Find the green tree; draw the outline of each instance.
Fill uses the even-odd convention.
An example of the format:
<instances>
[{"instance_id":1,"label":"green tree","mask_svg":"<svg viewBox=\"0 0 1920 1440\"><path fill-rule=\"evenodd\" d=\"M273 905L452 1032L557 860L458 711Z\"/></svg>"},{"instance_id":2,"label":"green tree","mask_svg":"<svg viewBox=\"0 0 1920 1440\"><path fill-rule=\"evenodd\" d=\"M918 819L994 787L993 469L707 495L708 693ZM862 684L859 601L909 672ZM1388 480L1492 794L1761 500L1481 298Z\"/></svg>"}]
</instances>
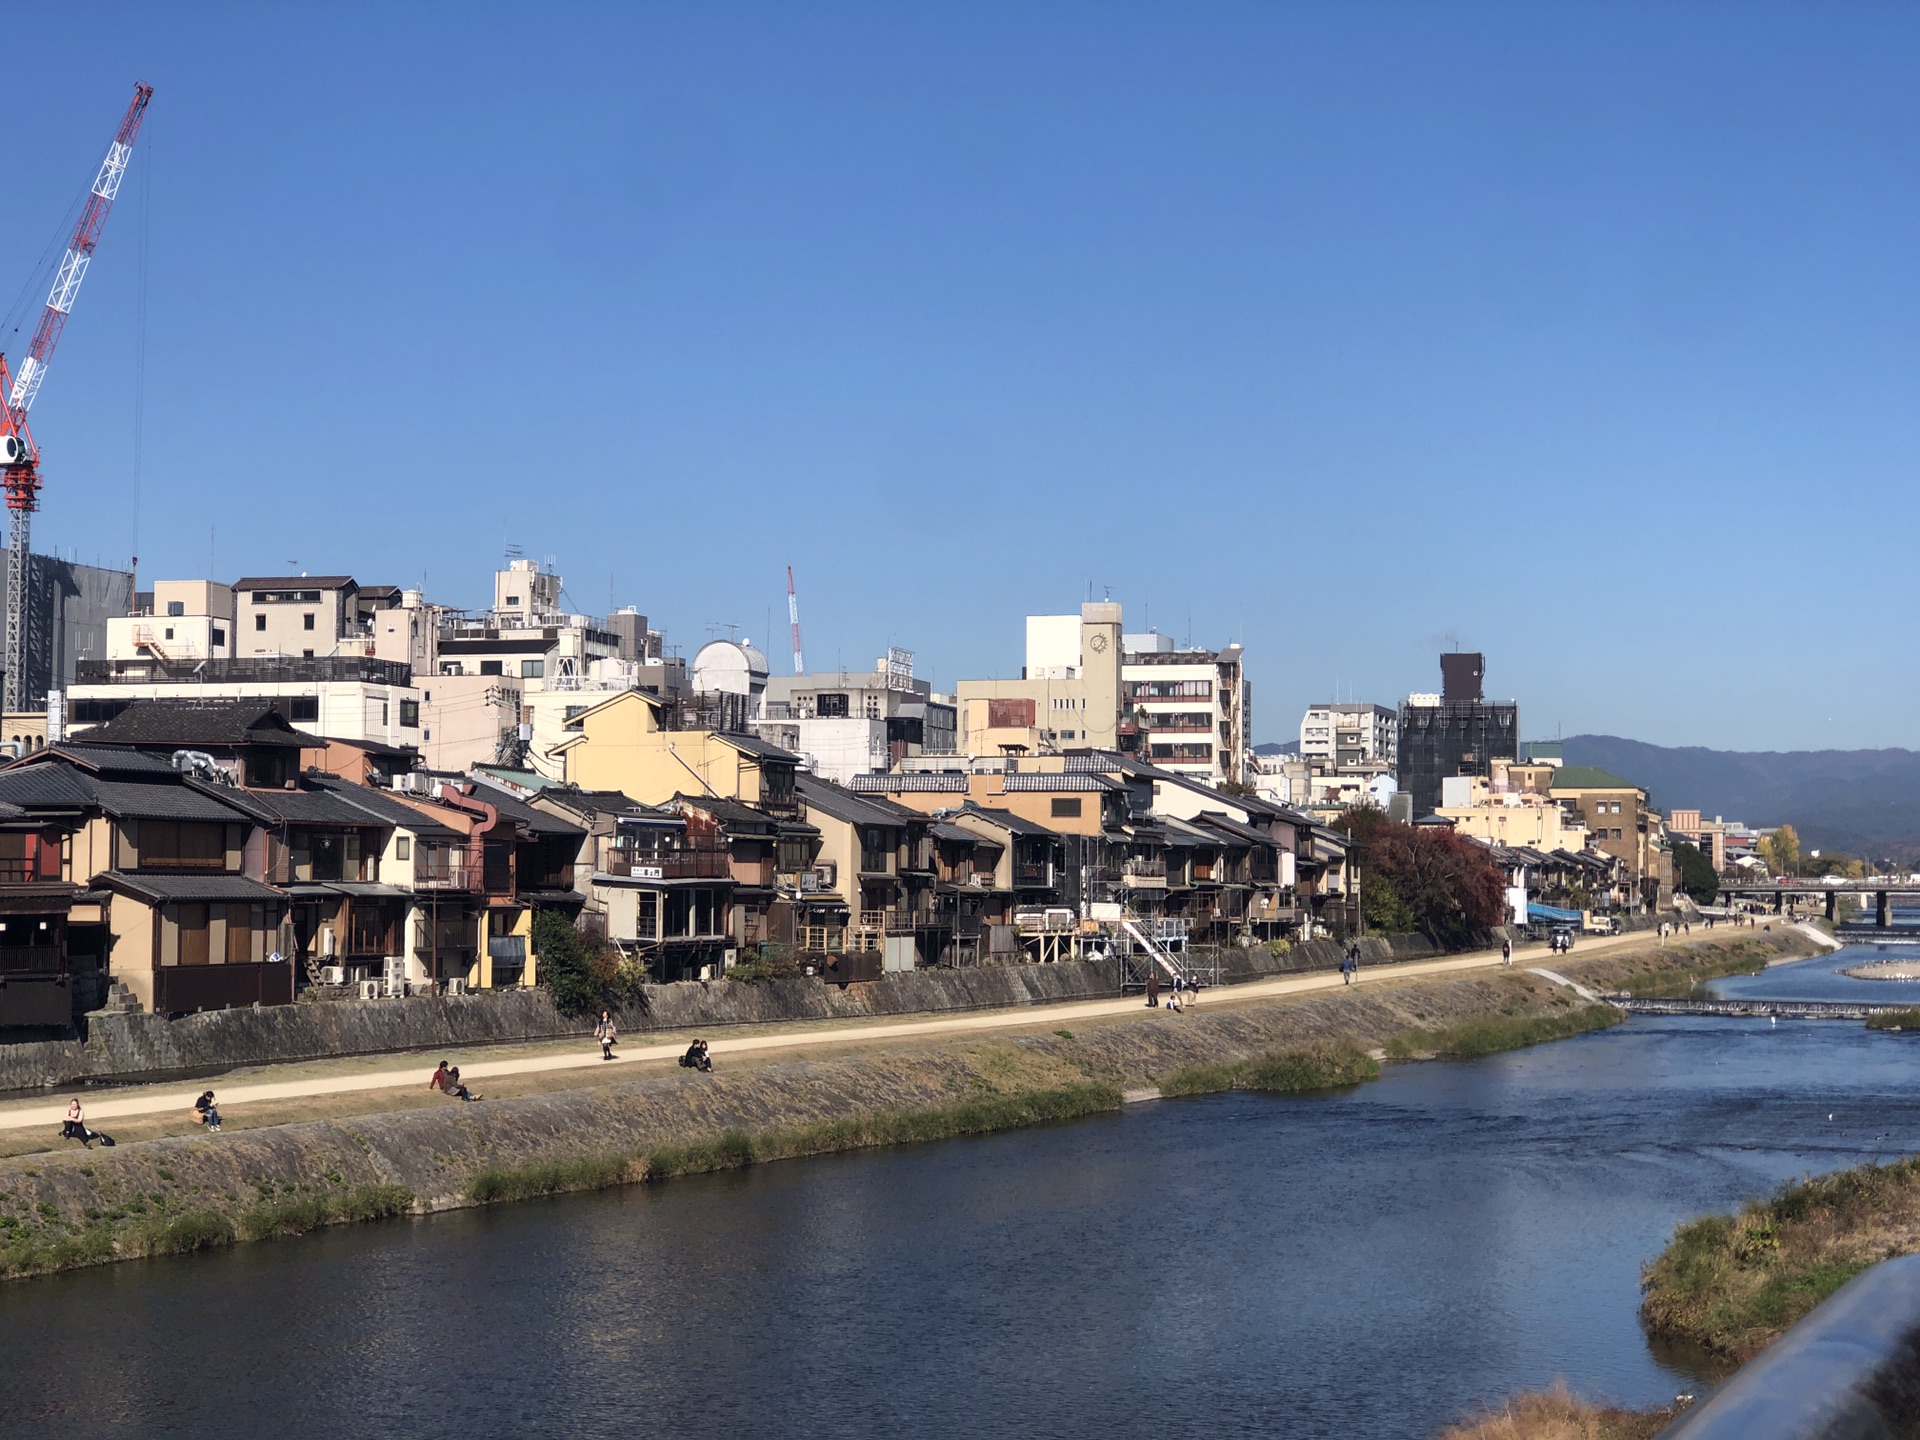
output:
<instances>
[{"instance_id":1,"label":"green tree","mask_svg":"<svg viewBox=\"0 0 1920 1440\"><path fill-rule=\"evenodd\" d=\"M539 983L551 992L556 1006L564 1014L579 1015L598 1010L606 1001L608 977L601 975L572 923L559 910L537 910L532 923L532 946L537 959Z\"/></svg>"},{"instance_id":2,"label":"green tree","mask_svg":"<svg viewBox=\"0 0 1920 1440\"><path fill-rule=\"evenodd\" d=\"M1389 880L1383 876L1363 870L1361 878L1361 902L1362 914L1368 931L1375 934L1388 935L1415 933L1418 928L1413 912L1400 897Z\"/></svg>"},{"instance_id":3,"label":"green tree","mask_svg":"<svg viewBox=\"0 0 1920 1440\"><path fill-rule=\"evenodd\" d=\"M1719 880L1710 860L1695 845L1680 839L1674 843L1674 858L1676 875L1680 888L1699 904L1711 904L1717 896Z\"/></svg>"}]
</instances>

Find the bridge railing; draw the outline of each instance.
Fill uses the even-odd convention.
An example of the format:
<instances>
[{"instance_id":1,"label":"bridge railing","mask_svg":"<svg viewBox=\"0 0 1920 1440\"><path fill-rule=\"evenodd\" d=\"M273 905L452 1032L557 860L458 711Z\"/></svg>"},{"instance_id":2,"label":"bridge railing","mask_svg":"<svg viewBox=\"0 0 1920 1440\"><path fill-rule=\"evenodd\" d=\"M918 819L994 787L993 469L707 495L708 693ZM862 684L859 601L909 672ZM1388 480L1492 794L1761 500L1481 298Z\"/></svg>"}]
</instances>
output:
<instances>
[{"instance_id":1,"label":"bridge railing","mask_svg":"<svg viewBox=\"0 0 1920 1440\"><path fill-rule=\"evenodd\" d=\"M1714 1395L1663 1430L1657 1440L1813 1440L1817 1437L1871 1437L1915 1434L1920 1422L1920 1295L1920 1254L1884 1261L1855 1277L1722 1386Z\"/></svg>"}]
</instances>

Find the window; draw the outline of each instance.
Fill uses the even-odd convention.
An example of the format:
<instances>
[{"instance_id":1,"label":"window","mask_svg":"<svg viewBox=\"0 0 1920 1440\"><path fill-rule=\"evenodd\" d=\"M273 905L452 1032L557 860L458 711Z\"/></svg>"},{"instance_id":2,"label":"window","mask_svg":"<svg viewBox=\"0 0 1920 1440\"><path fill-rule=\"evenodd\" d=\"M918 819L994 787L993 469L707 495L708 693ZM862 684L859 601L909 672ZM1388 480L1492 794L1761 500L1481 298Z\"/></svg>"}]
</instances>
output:
<instances>
[{"instance_id":1,"label":"window","mask_svg":"<svg viewBox=\"0 0 1920 1440\"><path fill-rule=\"evenodd\" d=\"M515 607L519 606L521 602L520 597L511 595L506 597L505 603L507 607Z\"/></svg>"},{"instance_id":2,"label":"window","mask_svg":"<svg viewBox=\"0 0 1920 1440\"><path fill-rule=\"evenodd\" d=\"M308 648L302 650L302 658L314 658L315 652L312 648Z\"/></svg>"},{"instance_id":3,"label":"window","mask_svg":"<svg viewBox=\"0 0 1920 1440\"><path fill-rule=\"evenodd\" d=\"M395 844L395 857L397 861L408 861L411 857L411 837L403 834L396 837Z\"/></svg>"},{"instance_id":4,"label":"window","mask_svg":"<svg viewBox=\"0 0 1920 1440\"><path fill-rule=\"evenodd\" d=\"M265 631L267 628L267 616L263 613L256 613L254 627L256 631Z\"/></svg>"},{"instance_id":5,"label":"window","mask_svg":"<svg viewBox=\"0 0 1920 1440\"><path fill-rule=\"evenodd\" d=\"M225 827L217 823L181 822L145 819L138 822L138 864L144 869L224 870L226 865Z\"/></svg>"},{"instance_id":6,"label":"window","mask_svg":"<svg viewBox=\"0 0 1920 1440\"><path fill-rule=\"evenodd\" d=\"M315 628L315 615L312 613L305 613L302 617L302 628L306 631L313 631Z\"/></svg>"},{"instance_id":7,"label":"window","mask_svg":"<svg viewBox=\"0 0 1920 1440\"><path fill-rule=\"evenodd\" d=\"M482 660L479 664L479 674L483 676L500 676L504 675L503 662L497 660L491 661Z\"/></svg>"},{"instance_id":8,"label":"window","mask_svg":"<svg viewBox=\"0 0 1920 1440\"><path fill-rule=\"evenodd\" d=\"M294 696L287 699L287 717L290 723L317 723L319 718L319 702L317 696Z\"/></svg>"},{"instance_id":9,"label":"window","mask_svg":"<svg viewBox=\"0 0 1920 1440\"><path fill-rule=\"evenodd\" d=\"M566 705L563 710L563 722L568 721L585 712L589 707L585 705Z\"/></svg>"},{"instance_id":10,"label":"window","mask_svg":"<svg viewBox=\"0 0 1920 1440\"><path fill-rule=\"evenodd\" d=\"M390 702L381 701L381 716L380 723L384 728L390 724Z\"/></svg>"},{"instance_id":11,"label":"window","mask_svg":"<svg viewBox=\"0 0 1920 1440\"><path fill-rule=\"evenodd\" d=\"M227 639L227 632L222 628L214 627L211 632L212 645L219 646L226 644Z\"/></svg>"},{"instance_id":12,"label":"window","mask_svg":"<svg viewBox=\"0 0 1920 1440\"><path fill-rule=\"evenodd\" d=\"M175 638L174 627L165 627L163 638L167 640L171 640Z\"/></svg>"},{"instance_id":13,"label":"window","mask_svg":"<svg viewBox=\"0 0 1920 1440\"><path fill-rule=\"evenodd\" d=\"M404 728L415 728L419 726L420 720L420 702L412 700L403 699L400 703L400 725Z\"/></svg>"},{"instance_id":14,"label":"window","mask_svg":"<svg viewBox=\"0 0 1920 1440\"><path fill-rule=\"evenodd\" d=\"M823 693L817 696L815 711L817 718L845 718L849 716L849 696L844 693Z\"/></svg>"},{"instance_id":15,"label":"window","mask_svg":"<svg viewBox=\"0 0 1920 1440\"><path fill-rule=\"evenodd\" d=\"M184 602L178 601L168 601L166 611L167 617L184 617Z\"/></svg>"},{"instance_id":16,"label":"window","mask_svg":"<svg viewBox=\"0 0 1920 1440\"><path fill-rule=\"evenodd\" d=\"M1078 797L1053 797L1050 803L1050 815L1055 818L1079 818L1082 813L1082 799Z\"/></svg>"},{"instance_id":17,"label":"window","mask_svg":"<svg viewBox=\"0 0 1920 1440\"><path fill-rule=\"evenodd\" d=\"M544 678L544 659L525 659L520 662L520 678Z\"/></svg>"},{"instance_id":18,"label":"window","mask_svg":"<svg viewBox=\"0 0 1920 1440\"><path fill-rule=\"evenodd\" d=\"M457 661L442 661L440 668L440 673L445 676L461 676L464 672L461 663Z\"/></svg>"}]
</instances>

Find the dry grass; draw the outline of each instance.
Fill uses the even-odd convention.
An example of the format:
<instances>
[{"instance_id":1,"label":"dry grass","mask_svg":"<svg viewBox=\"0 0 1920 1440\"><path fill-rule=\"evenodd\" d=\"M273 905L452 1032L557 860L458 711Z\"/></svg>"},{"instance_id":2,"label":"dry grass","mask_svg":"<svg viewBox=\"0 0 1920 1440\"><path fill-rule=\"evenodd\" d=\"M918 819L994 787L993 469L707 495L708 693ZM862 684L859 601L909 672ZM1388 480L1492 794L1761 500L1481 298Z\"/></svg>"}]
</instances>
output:
<instances>
[{"instance_id":1,"label":"dry grass","mask_svg":"<svg viewBox=\"0 0 1920 1440\"><path fill-rule=\"evenodd\" d=\"M1461 1422L1443 1431L1439 1440L1649 1440L1674 1418L1678 1409L1669 1407L1648 1411L1631 1411L1590 1404L1571 1394L1562 1381L1545 1391L1522 1393L1499 1408Z\"/></svg>"},{"instance_id":2,"label":"dry grass","mask_svg":"<svg viewBox=\"0 0 1920 1440\"><path fill-rule=\"evenodd\" d=\"M1711 1215L1681 1226L1666 1249L1645 1269L1642 1315L1649 1330L1685 1339L1736 1360L1751 1357L1861 1270L1884 1259L1920 1251L1920 1157L1885 1166L1870 1165L1789 1184L1768 1199L1749 1202L1738 1215Z\"/></svg>"}]
</instances>

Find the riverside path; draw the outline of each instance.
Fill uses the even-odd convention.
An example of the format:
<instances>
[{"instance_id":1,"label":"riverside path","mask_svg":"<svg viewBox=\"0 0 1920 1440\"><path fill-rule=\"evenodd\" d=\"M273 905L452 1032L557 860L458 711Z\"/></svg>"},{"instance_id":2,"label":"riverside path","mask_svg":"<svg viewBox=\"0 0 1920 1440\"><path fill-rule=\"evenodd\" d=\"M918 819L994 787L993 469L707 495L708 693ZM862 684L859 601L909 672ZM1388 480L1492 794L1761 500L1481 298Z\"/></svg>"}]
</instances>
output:
<instances>
[{"instance_id":1,"label":"riverside path","mask_svg":"<svg viewBox=\"0 0 1920 1440\"><path fill-rule=\"evenodd\" d=\"M731 1028L713 1050L717 1060L757 1053L855 1047L938 1036L1002 1033L1140 1013L1140 998L1129 996L939 1015L910 1021L894 1017L817 1026L789 1025ZM423 1088L427 1077L420 1058L376 1057L377 1069L356 1064L343 1073L337 1061L302 1061L246 1068L232 1083L216 1086L223 1115L231 1124L249 1105ZM590 1069L607 1073L638 1064L676 1060L693 1032L628 1048L610 1063L589 1040L487 1047L488 1059L461 1060L462 1078L476 1087L508 1077ZM95 1090L67 1086L57 1103L38 1098L0 1102L0 1132L46 1127L59 1130L69 1092L85 1093L87 1121L96 1126L117 1119L188 1112L206 1080L172 1081ZM1300 996L1342 987L1339 972L1313 972L1244 983L1206 992L1198 1008ZM1356 981L1363 985L1502 967L1502 955L1495 949L1437 959L1363 966ZM1579 946L1583 956L1660 943L1647 931L1590 940ZM1527 955L1546 956L1546 945L1527 945L1515 949L1516 968Z\"/></svg>"}]
</instances>

